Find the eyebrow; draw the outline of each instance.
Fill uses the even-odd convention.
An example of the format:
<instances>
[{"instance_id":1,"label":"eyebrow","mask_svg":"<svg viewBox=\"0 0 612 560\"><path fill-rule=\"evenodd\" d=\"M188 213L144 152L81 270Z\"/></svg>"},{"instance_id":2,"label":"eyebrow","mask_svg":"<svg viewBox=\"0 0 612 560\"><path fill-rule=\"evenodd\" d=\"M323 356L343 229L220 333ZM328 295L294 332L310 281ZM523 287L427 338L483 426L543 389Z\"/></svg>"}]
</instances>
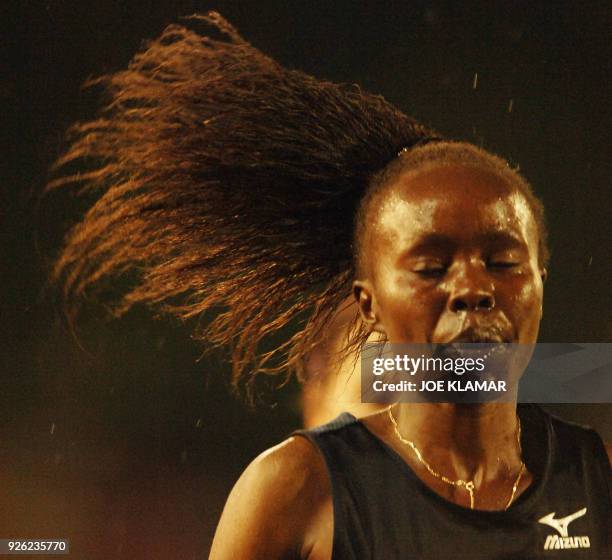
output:
<instances>
[{"instance_id":1,"label":"eyebrow","mask_svg":"<svg viewBox=\"0 0 612 560\"><path fill-rule=\"evenodd\" d=\"M528 247L524 240L523 240L513 233L509 231L504 230L502 231L497 231L491 232L478 236L476 239L490 245L497 245L508 246L512 248L523 248Z\"/></svg>"},{"instance_id":2,"label":"eyebrow","mask_svg":"<svg viewBox=\"0 0 612 560\"><path fill-rule=\"evenodd\" d=\"M405 254L409 254L421 252L434 249L440 250L449 249L449 250L455 248L457 244L456 238L442 234L430 233L419 238L409 249Z\"/></svg>"},{"instance_id":3,"label":"eyebrow","mask_svg":"<svg viewBox=\"0 0 612 560\"><path fill-rule=\"evenodd\" d=\"M418 253L435 250L438 251L452 251L457 247L458 243L456 237L435 233L429 233L419 238L402 256L403 257ZM499 247L520 249L527 248L526 243L520 238L513 233L508 231L495 231L485 233L477 236L475 241L491 247Z\"/></svg>"}]
</instances>

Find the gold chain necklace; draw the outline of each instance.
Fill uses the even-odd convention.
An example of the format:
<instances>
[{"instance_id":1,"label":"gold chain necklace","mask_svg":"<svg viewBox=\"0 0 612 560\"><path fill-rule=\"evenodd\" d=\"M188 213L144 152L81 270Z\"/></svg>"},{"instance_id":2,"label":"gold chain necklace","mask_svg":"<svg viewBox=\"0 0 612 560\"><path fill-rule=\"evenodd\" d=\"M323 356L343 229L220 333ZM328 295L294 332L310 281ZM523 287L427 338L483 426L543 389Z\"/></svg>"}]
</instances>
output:
<instances>
[{"instance_id":1,"label":"gold chain necklace","mask_svg":"<svg viewBox=\"0 0 612 560\"><path fill-rule=\"evenodd\" d=\"M412 448L418 460L432 476L450 485L465 488L469 494L470 500L470 508L474 510L474 494L475 486L472 480L467 481L462 479L452 480L440 473L436 472L426 460L424 460L420 451L413 442L404 438L400 432L396 421L391 410L393 405L386 409L393 425L395 433L399 440ZM513 502L519 484L525 469L525 463L521 460L519 472L513 485L511 495L504 509L507 510ZM517 441L519 448L519 455L521 452L520 438L521 434L521 426L520 419L517 415L518 426L517 433Z\"/></svg>"}]
</instances>

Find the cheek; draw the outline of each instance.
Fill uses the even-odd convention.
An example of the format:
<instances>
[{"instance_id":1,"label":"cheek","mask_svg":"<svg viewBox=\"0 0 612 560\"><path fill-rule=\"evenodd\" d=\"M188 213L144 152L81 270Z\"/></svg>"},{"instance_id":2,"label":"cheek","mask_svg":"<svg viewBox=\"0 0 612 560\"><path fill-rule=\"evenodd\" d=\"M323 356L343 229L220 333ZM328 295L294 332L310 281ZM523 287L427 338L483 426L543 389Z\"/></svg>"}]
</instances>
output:
<instances>
[{"instance_id":1,"label":"cheek","mask_svg":"<svg viewBox=\"0 0 612 560\"><path fill-rule=\"evenodd\" d=\"M543 293L542 284L540 277L535 275L526 275L518 277L504 290L504 301L500 302L503 308L516 328L519 336L519 342L532 342L537 336L541 315L542 297Z\"/></svg>"},{"instance_id":2,"label":"cheek","mask_svg":"<svg viewBox=\"0 0 612 560\"><path fill-rule=\"evenodd\" d=\"M444 294L432 287L426 287L411 281L404 276L398 276L391 282L387 283L378 290L379 316L388 338L393 341L419 341L426 342L429 338L428 334L433 328L441 311L444 307Z\"/></svg>"}]
</instances>

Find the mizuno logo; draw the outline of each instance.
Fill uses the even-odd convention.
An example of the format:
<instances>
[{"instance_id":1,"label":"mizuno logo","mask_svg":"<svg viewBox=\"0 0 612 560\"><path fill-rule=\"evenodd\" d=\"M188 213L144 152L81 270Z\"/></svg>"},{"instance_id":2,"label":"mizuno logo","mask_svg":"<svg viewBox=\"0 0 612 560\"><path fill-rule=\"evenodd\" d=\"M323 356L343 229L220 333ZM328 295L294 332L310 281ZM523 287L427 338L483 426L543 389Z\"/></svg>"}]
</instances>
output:
<instances>
[{"instance_id":1,"label":"mizuno logo","mask_svg":"<svg viewBox=\"0 0 612 560\"><path fill-rule=\"evenodd\" d=\"M586 507L560 519L555 519L556 512L549 513L538 520L538 522L549 526L555 529L560 535L548 535L544 545L544 550L576 548L590 548L590 540L588 536L576 536L570 537L568 534L568 528L570 523L586 514L587 509Z\"/></svg>"},{"instance_id":2,"label":"mizuno logo","mask_svg":"<svg viewBox=\"0 0 612 560\"><path fill-rule=\"evenodd\" d=\"M561 537L568 537L568 528L569 524L578 518L584 516L587 511L586 507L578 511L563 518L555 519L554 518L556 512L553 512L539 519L538 522L552 527L558 531Z\"/></svg>"}]
</instances>

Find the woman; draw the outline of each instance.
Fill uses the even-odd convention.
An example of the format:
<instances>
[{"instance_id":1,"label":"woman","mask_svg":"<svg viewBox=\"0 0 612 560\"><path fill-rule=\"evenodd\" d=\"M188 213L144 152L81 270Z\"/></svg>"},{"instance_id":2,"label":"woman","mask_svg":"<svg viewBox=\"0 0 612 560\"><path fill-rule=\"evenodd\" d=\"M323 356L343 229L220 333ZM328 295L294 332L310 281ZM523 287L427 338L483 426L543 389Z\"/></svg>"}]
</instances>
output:
<instances>
[{"instance_id":1,"label":"woman","mask_svg":"<svg viewBox=\"0 0 612 560\"><path fill-rule=\"evenodd\" d=\"M351 294L358 305L337 361L349 360L370 335L398 343L497 342L535 343L542 314L542 294L548 257L542 206L523 177L500 158L466 143L447 141L376 96L284 69L248 44L216 13L204 18L226 36L215 39L172 25L122 72L103 78L111 99L100 119L75 127L75 140L59 166L85 160L91 171L58 179L57 184L79 182L104 193L69 237L55 272L71 297L90 291L101 278L120 275L137 264L141 274L116 309L120 312L137 303L156 305L183 318L220 311L200 334L207 342L232 346L234 381L251 386L256 373L304 375L305 365ZM594 558L604 558L610 522L609 461L596 433L552 418L536 407L516 408L516 403L469 405L423 403L388 407L358 420L348 412L316 429L299 432L257 458L245 471L230 495L216 534L210 558L503 558L565 558L568 547ZM295 334L278 343L287 326Z\"/></svg>"},{"instance_id":2,"label":"woman","mask_svg":"<svg viewBox=\"0 0 612 560\"><path fill-rule=\"evenodd\" d=\"M253 558L450 558L509 558L562 557L567 548L584 548L592 558L605 557L610 523L609 466L603 445L594 433L553 418L536 408L517 409L516 403L469 405L429 403L393 406L359 420L347 413L325 426L300 433L261 455L249 466L232 491L220 523L211 558L229 558L231 554ZM542 286L546 273L544 236L540 210L523 179L491 155L464 144L441 142L413 149L390 164L365 197L359 214L354 292L364 324L394 342L536 342L542 311ZM561 521L574 522L570 536Z\"/></svg>"}]
</instances>

